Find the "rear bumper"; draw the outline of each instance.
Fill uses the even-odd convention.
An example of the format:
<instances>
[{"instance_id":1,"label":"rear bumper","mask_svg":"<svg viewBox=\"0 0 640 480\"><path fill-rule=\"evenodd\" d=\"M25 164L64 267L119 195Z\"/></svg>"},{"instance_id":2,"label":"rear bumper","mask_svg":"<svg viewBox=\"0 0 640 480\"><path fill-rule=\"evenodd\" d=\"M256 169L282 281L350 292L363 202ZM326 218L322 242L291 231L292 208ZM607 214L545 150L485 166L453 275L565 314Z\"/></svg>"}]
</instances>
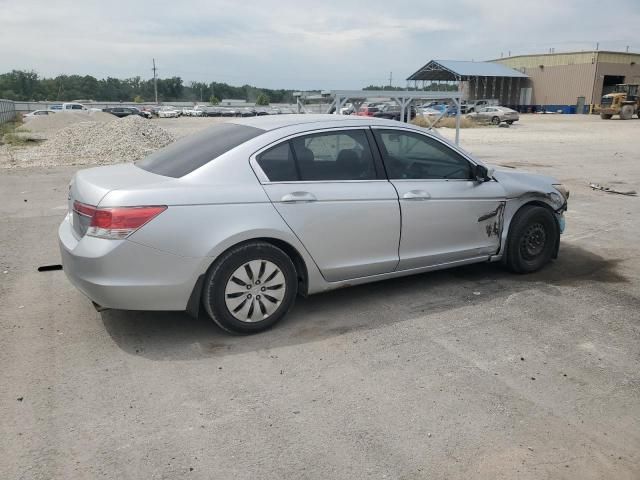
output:
<instances>
[{"instance_id":1,"label":"rear bumper","mask_svg":"<svg viewBox=\"0 0 640 480\"><path fill-rule=\"evenodd\" d=\"M91 300L102 307L129 310L185 310L197 280L206 264L206 259L185 257L170 254L127 240L111 240L89 237L77 238L67 217L60 225L58 235L63 268L70 282Z\"/></svg>"}]
</instances>

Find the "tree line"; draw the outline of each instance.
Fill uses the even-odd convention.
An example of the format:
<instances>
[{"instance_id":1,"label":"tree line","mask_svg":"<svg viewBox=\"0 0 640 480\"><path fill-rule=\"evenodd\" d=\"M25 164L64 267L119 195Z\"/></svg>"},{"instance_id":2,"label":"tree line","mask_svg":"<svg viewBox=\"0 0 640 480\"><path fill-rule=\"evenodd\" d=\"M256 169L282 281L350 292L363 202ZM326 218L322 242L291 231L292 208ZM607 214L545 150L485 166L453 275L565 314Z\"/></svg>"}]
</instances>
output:
<instances>
[{"instance_id":1,"label":"tree line","mask_svg":"<svg viewBox=\"0 0 640 480\"><path fill-rule=\"evenodd\" d=\"M8 73L0 74L0 98L18 101L61 101L84 100L135 102L155 102L154 83L153 79L144 79L137 77L122 79L110 77L99 79L89 75L60 75L53 78L40 77L36 72L30 71L14 70ZM259 88L249 85L239 87L217 82L190 82L187 86L181 77L157 78L158 101L163 102L177 101L210 102L217 103L221 98L241 99L251 102L261 102L290 103L295 101L292 94L293 90Z\"/></svg>"},{"instance_id":2,"label":"tree line","mask_svg":"<svg viewBox=\"0 0 640 480\"><path fill-rule=\"evenodd\" d=\"M14 70L8 73L0 74L0 98L19 101L57 101L90 100L117 102L155 102L154 83L153 79L143 79L139 76L125 79L110 77L99 79L89 75L60 75L53 78L40 77L35 71ZM186 86L180 76L157 79L158 100L161 102L184 101L217 103L220 99L240 99L263 105L273 103L294 103L293 90L259 88L247 84L239 87L217 82L191 82ZM457 85L432 83L424 87L425 91L442 90L457 90ZM375 86L370 85L363 90L405 90L405 87ZM413 88L407 90L423 90Z\"/></svg>"}]
</instances>

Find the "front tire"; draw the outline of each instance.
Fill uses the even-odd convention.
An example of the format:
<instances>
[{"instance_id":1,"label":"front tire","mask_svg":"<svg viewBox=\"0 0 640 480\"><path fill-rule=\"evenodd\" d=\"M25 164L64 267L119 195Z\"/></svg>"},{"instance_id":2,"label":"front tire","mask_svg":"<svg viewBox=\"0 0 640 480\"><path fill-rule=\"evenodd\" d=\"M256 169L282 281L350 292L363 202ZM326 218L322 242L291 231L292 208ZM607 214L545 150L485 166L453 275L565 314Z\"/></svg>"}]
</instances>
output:
<instances>
[{"instance_id":1,"label":"front tire","mask_svg":"<svg viewBox=\"0 0 640 480\"><path fill-rule=\"evenodd\" d=\"M205 279L202 299L205 309L213 321L223 329L229 332L241 334L250 334L266 330L283 318L293 305L297 292L297 274L294 264L286 253L272 244L258 241L252 241L232 248L221 256L212 266Z\"/></svg>"},{"instance_id":2,"label":"front tire","mask_svg":"<svg viewBox=\"0 0 640 480\"><path fill-rule=\"evenodd\" d=\"M500 118L496 116L495 116L491 119L491 123L494 125L498 125L502 122L500 122Z\"/></svg>"},{"instance_id":3,"label":"front tire","mask_svg":"<svg viewBox=\"0 0 640 480\"><path fill-rule=\"evenodd\" d=\"M529 273L537 271L549 262L553 256L559 237L559 231L557 223L553 215L548 209L538 206L524 206L516 215L511 224L509 236L507 242L507 265L514 273Z\"/></svg>"},{"instance_id":4,"label":"front tire","mask_svg":"<svg viewBox=\"0 0 640 480\"><path fill-rule=\"evenodd\" d=\"M622 120L626 120L631 119L633 114L633 110L634 110L632 105L623 105L620 112L620 117Z\"/></svg>"}]
</instances>

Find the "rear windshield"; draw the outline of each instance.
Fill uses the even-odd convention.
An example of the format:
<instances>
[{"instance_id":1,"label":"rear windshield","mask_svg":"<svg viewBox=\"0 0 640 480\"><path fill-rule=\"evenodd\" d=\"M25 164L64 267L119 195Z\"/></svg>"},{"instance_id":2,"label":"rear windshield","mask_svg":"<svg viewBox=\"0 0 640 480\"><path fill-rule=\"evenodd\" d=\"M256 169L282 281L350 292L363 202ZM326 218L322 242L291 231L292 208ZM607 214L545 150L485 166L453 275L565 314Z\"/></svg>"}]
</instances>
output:
<instances>
[{"instance_id":1,"label":"rear windshield","mask_svg":"<svg viewBox=\"0 0 640 480\"><path fill-rule=\"evenodd\" d=\"M155 174L177 178L184 176L239 145L265 132L263 129L230 123L223 123L182 139L154 153L142 160L135 163L137 167Z\"/></svg>"}]
</instances>

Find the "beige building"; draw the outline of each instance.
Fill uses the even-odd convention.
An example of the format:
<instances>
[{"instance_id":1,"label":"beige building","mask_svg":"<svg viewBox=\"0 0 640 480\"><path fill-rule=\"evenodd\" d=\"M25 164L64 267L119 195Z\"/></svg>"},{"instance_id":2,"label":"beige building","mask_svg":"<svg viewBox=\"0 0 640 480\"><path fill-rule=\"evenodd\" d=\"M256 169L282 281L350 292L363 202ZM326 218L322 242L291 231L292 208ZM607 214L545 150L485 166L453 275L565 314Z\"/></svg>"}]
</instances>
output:
<instances>
[{"instance_id":1,"label":"beige building","mask_svg":"<svg viewBox=\"0 0 640 480\"><path fill-rule=\"evenodd\" d=\"M543 106L548 109L570 111L587 111L590 104L599 104L602 95L611 92L617 83L640 83L640 54L606 51L590 51L584 52L555 53L534 55L523 55L491 60L493 62L515 69L529 76L528 86L523 85L524 91L520 98L519 105L530 105ZM580 105L585 105L583 110Z\"/></svg>"}]
</instances>

